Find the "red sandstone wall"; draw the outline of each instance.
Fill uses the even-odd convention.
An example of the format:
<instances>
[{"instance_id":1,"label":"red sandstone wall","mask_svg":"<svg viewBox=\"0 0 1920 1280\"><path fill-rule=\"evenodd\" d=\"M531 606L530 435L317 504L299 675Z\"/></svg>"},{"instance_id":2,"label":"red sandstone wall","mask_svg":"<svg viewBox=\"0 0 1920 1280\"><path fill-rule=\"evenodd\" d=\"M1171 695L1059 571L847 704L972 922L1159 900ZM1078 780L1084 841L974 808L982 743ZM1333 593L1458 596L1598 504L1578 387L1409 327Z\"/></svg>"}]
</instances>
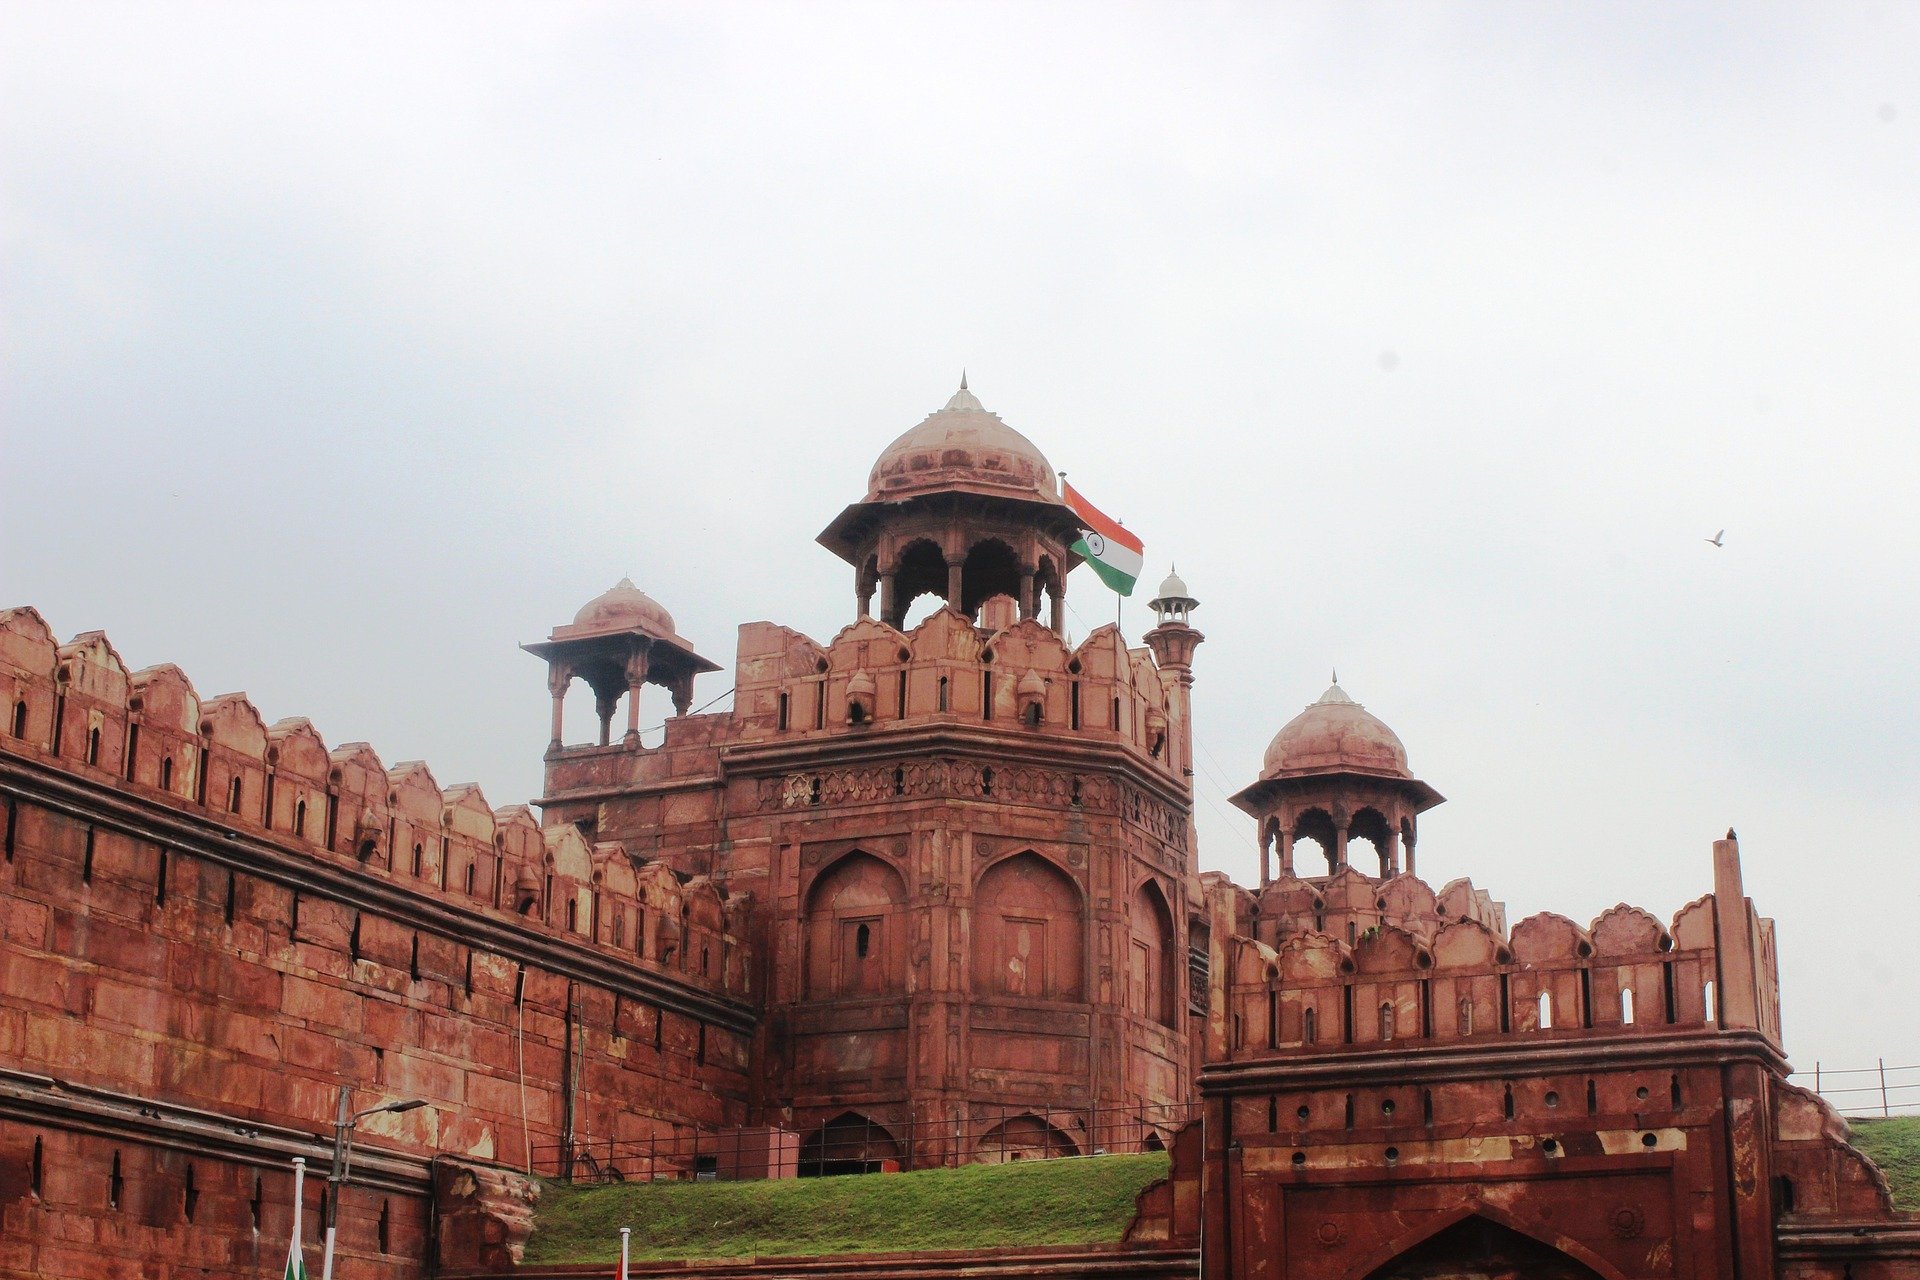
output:
<instances>
[{"instance_id":1,"label":"red sandstone wall","mask_svg":"<svg viewBox=\"0 0 1920 1280\"><path fill-rule=\"evenodd\" d=\"M0 1221L5 1223L4 1274L100 1276L105 1258L143 1259L139 1274L259 1275L258 1259L283 1250L287 1144L330 1129L339 1084L356 1086L356 1105L416 1096L428 1107L362 1122L368 1151L524 1163L528 1147L558 1141L569 1062L574 1065L576 1136L583 1144L744 1122L751 1012L724 993L745 991L747 975L717 892L669 875L643 883L629 860L565 830L545 839L522 810L492 813L470 787L441 792L422 765L383 770L363 746L328 753L304 721L266 727L239 696L201 702L171 667L129 676L102 636L56 647L35 614L0 612L0 991ZM374 1274L419 1274L427 1188L423 1171L348 1192L343 1247ZM131 1097L107 1119L87 1112L87 1086Z\"/></svg>"}]
</instances>

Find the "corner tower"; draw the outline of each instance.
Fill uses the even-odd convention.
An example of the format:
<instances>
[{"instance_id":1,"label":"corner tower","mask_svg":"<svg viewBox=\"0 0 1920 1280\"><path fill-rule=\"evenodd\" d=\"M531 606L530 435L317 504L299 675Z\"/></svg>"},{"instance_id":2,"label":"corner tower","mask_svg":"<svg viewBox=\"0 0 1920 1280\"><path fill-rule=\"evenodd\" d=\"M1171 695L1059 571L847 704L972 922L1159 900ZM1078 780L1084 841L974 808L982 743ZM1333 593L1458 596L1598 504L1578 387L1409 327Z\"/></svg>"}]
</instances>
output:
<instances>
[{"instance_id":1,"label":"corner tower","mask_svg":"<svg viewBox=\"0 0 1920 1280\"><path fill-rule=\"evenodd\" d=\"M1020 620L1038 618L1043 595L1051 604L1048 626L1064 632L1064 577L1079 560L1068 548L1079 535L1078 520L1060 499L1057 474L1034 444L983 407L962 376L960 387L942 408L891 443L872 467L865 499L848 506L818 537L819 542L855 568L858 617L872 616L876 592L881 622L900 628L913 601L922 594L936 594L958 613L976 619L985 600L1003 595L1017 602Z\"/></svg>"}]
</instances>

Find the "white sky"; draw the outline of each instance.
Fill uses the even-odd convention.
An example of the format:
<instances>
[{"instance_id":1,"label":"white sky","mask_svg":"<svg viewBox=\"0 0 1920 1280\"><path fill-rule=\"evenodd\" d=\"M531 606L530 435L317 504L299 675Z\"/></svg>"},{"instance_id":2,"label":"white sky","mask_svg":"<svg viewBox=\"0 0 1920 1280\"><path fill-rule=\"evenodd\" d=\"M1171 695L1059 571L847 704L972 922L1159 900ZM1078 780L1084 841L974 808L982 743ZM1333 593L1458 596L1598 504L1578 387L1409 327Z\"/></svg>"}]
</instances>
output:
<instances>
[{"instance_id":1,"label":"white sky","mask_svg":"<svg viewBox=\"0 0 1920 1280\"><path fill-rule=\"evenodd\" d=\"M1267 737L1322 690L1329 670L1406 739L1417 771L1452 799L1422 824L1421 869L1434 884L1468 873L1521 915L1552 908L1583 922L1622 898L1667 915L1710 887L1710 839L1740 828L1751 895L1779 922L1789 1048L1798 1066L1919 1062L1916 487L1920 474L1920 7L1626 5L131 6L10 4L0 21L0 602L37 604L63 634L104 627L132 665L178 661L205 695L245 688L269 720L294 715L512 803L537 794L548 710L541 664L517 651L625 573L674 611L682 632L728 667L739 622L773 618L825 639L852 616L851 573L811 539L862 486L884 444L945 401L963 364L978 395L1147 542L1149 587L1174 559L1202 602L1197 698L1202 865L1254 878L1252 827L1223 798L1254 778ZM1085 571L1071 582L1076 636L1109 616L1110 598Z\"/></svg>"}]
</instances>

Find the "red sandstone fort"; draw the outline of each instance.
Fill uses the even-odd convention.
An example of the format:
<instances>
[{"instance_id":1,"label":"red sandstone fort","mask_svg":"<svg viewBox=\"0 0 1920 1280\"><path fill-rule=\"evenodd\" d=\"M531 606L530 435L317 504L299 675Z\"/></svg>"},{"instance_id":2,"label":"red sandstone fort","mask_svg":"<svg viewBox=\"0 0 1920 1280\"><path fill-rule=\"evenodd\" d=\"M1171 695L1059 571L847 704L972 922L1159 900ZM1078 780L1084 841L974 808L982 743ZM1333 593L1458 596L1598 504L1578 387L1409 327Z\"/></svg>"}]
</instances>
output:
<instances>
[{"instance_id":1,"label":"red sandstone fort","mask_svg":"<svg viewBox=\"0 0 1920 1280\"><path fill-rule=\"evenodd\" d=\"M1193 599L1176 576L1161 586L1143 648L1104 625L1070 646L1062 622L1079 527L1044 456L964 389L880 454L864 492L818 538L852 569L855 618L824 643L770 622L740 627L730 710L692 715L698 677L722 669L678 634L668 610L623 581L527 650L545 663L554 712L541 798L505 807L359 742L329 746L303 718L266 724L243 694L204 697L176 666L131 670L99 631L61 641L33 608L0 611L0 1277L253 1277L278 1272L291 1215L290 1157L324 1168L339 1086L428 1105L368 1121L340 1212L341 1275L391 1278L510 1269L526 1228L525 1171L778 1177L1169 1147L1173 1175L1144 1194L1126 1243L1050 1273L1353 1280L1512 1275L1562 1280L1883 1280L1920 1275L1920 1221L1902 1216L1828 1104L1785 1078L1772 925L1745 898L1733 833L1700 857L1702 895L1668 921L1624 904L1585 924L1547 913L1518 921L1466 879L1434 887L1417 876L1418 815L1440 802L1392 731L1335 685L1281 728L1236 804L1257 820L1263 870L1254 888L1200 870L1191 818ZM596 724L563 722L573 681L592 689ZM661 746L641 743L659 700L672 703ZM931 1259L887 1274L957 1275L958 1263ZM945 605L905 630L910 605L930 593Z\"/></svg>"}]
</instances>

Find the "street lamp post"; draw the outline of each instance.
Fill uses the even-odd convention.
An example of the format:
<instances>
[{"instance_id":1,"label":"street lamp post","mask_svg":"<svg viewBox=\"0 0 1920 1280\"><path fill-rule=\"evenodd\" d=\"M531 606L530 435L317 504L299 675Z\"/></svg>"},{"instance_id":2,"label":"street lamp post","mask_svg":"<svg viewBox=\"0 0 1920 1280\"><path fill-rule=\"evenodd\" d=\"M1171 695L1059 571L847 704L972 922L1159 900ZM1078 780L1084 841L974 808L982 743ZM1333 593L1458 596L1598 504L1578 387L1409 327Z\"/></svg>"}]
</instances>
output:
<instances>
[{"instance_id":1,"label":"street lamp post","mask_svg":"<svg viewBox=\"0 0 1920 1280\"><path fill-rule=\"evenodd\" d=\"M343 1084L339 1090L337 1116L334 1125L334 1147L331 1168L328 1178L329 1187L325 1223L322 1280L332 1280L332 1274L339 1204L350 1166L352 1131L360 1120L375 1114L405 1112L427 1105L423 1098L391 1102L356 1112L350 1112L352 1087Z\"/></svg>"}]
</instances>

